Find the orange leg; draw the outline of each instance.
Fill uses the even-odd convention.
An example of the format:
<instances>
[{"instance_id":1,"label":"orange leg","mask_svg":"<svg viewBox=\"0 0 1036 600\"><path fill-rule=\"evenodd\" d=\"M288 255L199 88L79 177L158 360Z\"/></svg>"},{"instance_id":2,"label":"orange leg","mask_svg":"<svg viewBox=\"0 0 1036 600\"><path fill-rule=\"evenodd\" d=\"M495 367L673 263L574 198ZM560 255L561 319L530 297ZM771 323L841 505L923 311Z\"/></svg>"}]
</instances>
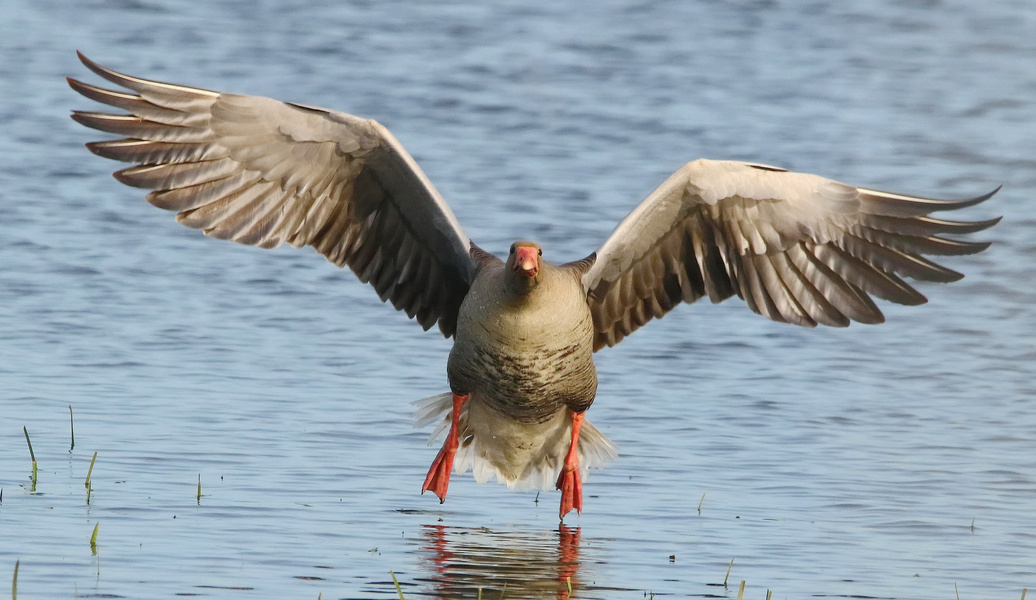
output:
<instances>
[{"instance_id":1,"label":"orange leg","mask_svg":"<svg viewBox=\"0 0 1036 600\"><path fill-rule=\"evenodd\" d=\"M556 486L562 493L560 509L560 516L562 520L566 514L574 509L581 515L582 503L582 493L581 474L578 459L578 444L580 431L584 418L584 413L578 413L569 411L572 419L572 436L570 448L565 460L564 465L558 479Z\"/></svg>"},{"instance_id":2,"label":"orange leg","mask_svg":"<svg viewBox=\"0 0 1036 600\"><path fill-rule=\"evenodd\" d=\"M446 441L430 467L422 488L422 494L426 491L430 490L440 499L440 503L444 503L447 491L455 457L458 447L458 433L461 408L468 398L467 394L462 396L453 394L453 408L451 426Z\"/></svg>"}]
</instances>

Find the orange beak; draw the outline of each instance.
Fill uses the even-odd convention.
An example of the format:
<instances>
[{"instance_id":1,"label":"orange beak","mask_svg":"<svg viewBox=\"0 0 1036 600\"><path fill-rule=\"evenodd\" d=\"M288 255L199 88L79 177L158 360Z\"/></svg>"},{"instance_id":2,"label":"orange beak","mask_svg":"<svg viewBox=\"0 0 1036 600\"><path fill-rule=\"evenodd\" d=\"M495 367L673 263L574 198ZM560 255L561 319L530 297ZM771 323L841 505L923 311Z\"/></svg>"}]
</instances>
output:
<instances>
[{"instance_id":1,"label":"orange beak","mask_svg":"<svg viewBox=\"0 0 1036 600\"><path fill-rule=\"evenodd\" d=\"M514 270L530 278L537 276L539 268L539 250L534 247L519 246L516 251Z\"/></svg>"}]
</instances>

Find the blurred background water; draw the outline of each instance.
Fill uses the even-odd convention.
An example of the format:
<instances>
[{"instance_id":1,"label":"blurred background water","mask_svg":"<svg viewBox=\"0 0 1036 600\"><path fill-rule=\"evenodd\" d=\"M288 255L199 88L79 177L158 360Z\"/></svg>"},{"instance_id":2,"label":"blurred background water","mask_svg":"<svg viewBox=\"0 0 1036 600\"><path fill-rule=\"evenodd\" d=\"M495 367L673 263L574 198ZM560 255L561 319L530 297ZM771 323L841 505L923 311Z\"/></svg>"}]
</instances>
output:
<instances>
[{"instance_id":1,"label":"blurred background water","mask_svg":"<svg viewBox=\"0 0 1036 600\"><path fill-rule=\"evenodd\" d=\"M1036 587L1036 272L1032 231L1036 231L1036 7L1026 1L670 2L244 2L7 0L0 22L0 582L19 560L18 598L126 597L335 598L395 597L392 570L409 597L565 598L611 598L736 596L737 581L746 580L746 597L954 598L1017 598ZM757 160L880 189L958 198L1005 185L995 199L956 218L1006 217L982 238L997 242L985 254L945 261L968 276L952 286L922 286L932 302L916 308L887 307L885 326L809 331L765 321L736 301L684 307L598 356L602 386L589 418L619 445L621 458L586 483L585 513L557 526L557 493L517 493L457 475L445 505L417 492L436 449L410 424L410 401L445 390L447 342L381 305L371 291L309 250L264 251L203 238L109 177L116 164L91 156L81 144L100 138L69 120L69 110L95 108L65 86L65 75L92 79L74 58L76 49L117 70L160 80L325 106L380 120L406 145L453 207L472 239L500 254L514 238L537 238L557 262L586 256L635 204L684 162L699 157ZM22 426L29 431L40 470L35 491ZM89 505L82 484L96 450ZM69 450L69 404L75 413L75 447Z\"/></svg>"}]
</instances>

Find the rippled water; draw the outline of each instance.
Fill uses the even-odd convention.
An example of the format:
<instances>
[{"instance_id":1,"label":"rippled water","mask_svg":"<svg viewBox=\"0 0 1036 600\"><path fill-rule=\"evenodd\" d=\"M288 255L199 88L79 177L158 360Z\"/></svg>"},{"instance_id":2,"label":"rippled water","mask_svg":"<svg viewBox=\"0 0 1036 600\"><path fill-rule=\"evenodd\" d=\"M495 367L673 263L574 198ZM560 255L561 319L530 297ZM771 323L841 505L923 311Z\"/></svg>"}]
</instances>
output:
<instances>
[{"instance_id":1,"label":"rippled water","mask_svg":"<svg viewBox=\"0 0 1036 600\"><path fill-rule=\"evenodd\" d=\"M538 7L527 2L396 5L374 2L224 3L218 6L171 0L72 3L12 0L0 15L0 190L0 582L20 563L17 597L395 598L393 571L407 598L562 598L576 598L735 597L743 579L747 597L954 598L1017 598L1036 587L1036 266L1036 142L1036 10L1027 2L862 1L840 4L777 2L614 2ZM616 222L681 163L700 156L757 160L883 189L961 197L1005 184L994 200L967 213L974 219L1005 215L986 254L946 261L968 277L950 286L923 286L932 302L921 308L887 307L885 326L811 331L766 322L735 301L685 307L598 356L602 387L589 419L620 445L621 458L586 483L585 513L557 526L557 493L528 494L455 476L445 505L417 492L436 449L410 425L410 401L445 390L446 342L381 305L372 292L310 251L261 251L202 238L108 177L114 165L88 154L81 144L97 137L66 118L70 109L91 107L63 84L64 75L87 76L74 57L77 47L102 64L143 76L336 108L381 120L409 148L451 204L473 240L498 253L519 236L539 239L557 261L582 257L601 243ZM40 470L35 491L22 426L29 431ZM83 482L96 450L89 505ZM74 409L75 447L70 450L69 405Z\"/></svg>"}]
</instances>

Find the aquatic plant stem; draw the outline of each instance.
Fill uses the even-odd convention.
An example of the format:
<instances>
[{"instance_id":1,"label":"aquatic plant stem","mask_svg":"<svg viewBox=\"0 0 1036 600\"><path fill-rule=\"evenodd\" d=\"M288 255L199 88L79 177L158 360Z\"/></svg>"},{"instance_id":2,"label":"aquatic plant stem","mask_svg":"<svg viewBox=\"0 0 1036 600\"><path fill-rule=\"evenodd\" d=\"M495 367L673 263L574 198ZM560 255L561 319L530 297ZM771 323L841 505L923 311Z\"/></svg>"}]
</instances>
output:
<instances>
[{"instance_id":1,"label":"aquatic plant stem","mask_svg":"<svg viewBox=\"0 0 1036 600\"><path fill-rule=\"evenodd\" d=\"M69 405L70 417L70 426L71 442L69 451L70 453L73 451L75 442L74 435L74 420L72 407L73 406Z\"/></svg>"},{"instance_id":2,"label":"aquatic plant stem","mask_svg":"<svg viewBox=\"0 0 1036 600\"><path fill-rule=\"evenodd\" d=\"M97 540L99 528L99 520L95 525L90 539L91 553L96 556L97 548Z\"/></svg>"},{"instance_id":3,"label":"aquatic plant stem","mask_svg":"<svg viewBox=\"0 0 1036 600\"><path fill-rule=\"evenodd\" d=\"M84 484L87 490L87 503L89 506L92 490L92 486L91 482L92 472L97 456L98 452L95 451L91 460L90 466Z\"/></svg>"},{"instance_id":4,"label":"aquatic plant stem","mask_svg":"<svg viewBox=\"0 0 1036 600\"><path fill-rule=\"evenodd\" d=\"M745 587L745 580L741 580L739 589L738 594L736 600L742 600Z\"/></svg>"},{"instance_id":5,"label":"aquatic plant stem","mask_svg":"<svg viewBox=\"0 0 1036 600\"><path fill-rule=\"evenodd\" d=\"M723 586L725 589L727 588L728 580L735 559L733 558L732 558L723 581Z\"/></svg>"},{"instance_id":6,"label":"aquatic plant stem","mask_svg":"<svg viewBox=\"0 0 1036 600\"><path fill-rule=\"evenodd\" d=\"M92 458L88 471L84 484L85 488L90 488L92 472L97 456L98 452L95 451Z\"/></svg>"},{"instance_id":7,"label":"aquatic plant stem","mask_svg":"<svg viewBox=\"0 0 1036 600\"><path fill-rule=\"evenodd\" d=\"M401 590L401 587L393 571L390 569L390 574L391 576L400 600L405 600L404 596Z\"/></svg>"},{"instance_id":8,"label":"aquatic plant stem","mask_svg":"<svg viewBox=\"0 0 1036 600\"><path fill-rule=\"evenodd\" d=\"M37 464L29 435L25 426L23 426L23 430L27 443L32 463L32 487L30 491L35 492L37 483Z\"/></svg>"},{"instance_id":9,"label":"aquatic plant stem","mask_svg":"<svg viewBox=\"0 0 1036 600\"><path fill-rule=\"evenodd\" d=\"M20 564L20 560L16 560L16 564L15 564L12 582L12 600L16 600L17 596L17 581L19 568ZM1024 590L1023 592L1023 600L1024 600Z\"/></svg>"}]
</instances>

